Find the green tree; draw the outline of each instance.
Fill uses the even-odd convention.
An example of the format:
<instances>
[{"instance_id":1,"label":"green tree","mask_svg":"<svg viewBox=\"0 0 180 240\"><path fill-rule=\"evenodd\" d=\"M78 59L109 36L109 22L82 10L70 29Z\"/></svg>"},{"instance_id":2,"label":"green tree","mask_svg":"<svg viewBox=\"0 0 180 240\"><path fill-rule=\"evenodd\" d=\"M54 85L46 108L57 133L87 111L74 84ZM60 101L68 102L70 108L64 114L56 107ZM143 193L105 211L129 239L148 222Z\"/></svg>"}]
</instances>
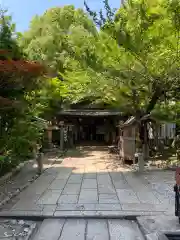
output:
<instances>
[{"instance_id":1,"label":"green tree","mask_svg":"<svg viewBox=\"0 0 180 240\"><path fill-rule=\"evenodd\" d=\"M179 36L180 30L180 2L176 0L171 1L167 0L151 1L136 0L131 0L125 2L111 19L105 18L101 21L100 30L100 34L107 34L109 38L115 39L117 46L113 48L119 51L120 60L118 68L111 68L106 70L114 76L113 82L108 80L108 84L114 85L112 93L115 98L115 102L130 114L135 116L139 124L139 134L143 145L147 147L147 135L146 126L147 120L142 120L146 115L153 114L157 116L157 109L167 110L167 103L171 104L171 101L177 97L177 92L179 88L180 78L180 63L179 52L180 40ZM87 9L91 16L93 16L95 24L97 21L97 15L93 15L91 11ZM107 1L104 8L111 12L107 6ZM99 18L103 19L100 13ZM119 50L116 49L118 45Z\"/></svg>"},{"instance_id":2,"label":"green tree","mask_svg":"<svg viewBox=\"0 0 180 240\"><path fill-rule=\"evenodd\" d=\"M4 173L3 171L15 166L20 160L24 160L29 153L32 142L32 138L36 139L39 132L40 135L41 129L37 126L33 125L30 120L33 115L29 104L26 97L34 90L35 90L41 86L41 75L43 75L45 69L39 64L25 60L23 52L17 42L17 37L14 24L12 24L10 17L1 12L0 21L0 137L0 154L5 155L8 159L0 158L1 171L0 173Z\"/></svg>"},{"instance_id":3,"label":"green tree","mask_svg":"<svg viewBox=\"0 0 180 240\"><path fill-rule=\"evenodd\" d=\"M48 87L47 85L38 93L39 101L36 106L41 107L45 115L47 112L48 117L61 108L65 97L67 102L73 100L72 93L75 93L78 88L83 90L80 83L76 85L75 81L73 79L73 86L75 87L70 88L71 80L67 77L67 73L73 72L73 69L80 69L81 55L86 48L90 47L90 38L96 38L98 34L96 27L93 23L83 11L82 9L76 9L72 6L66 6L62 8L53 8L48 10L41 16L36 16L32 21L29 30L23 34L19 39L20 46L23 48L29 59L42 62L49 67L49 76ZM89 41L88 47L85 45ZM78 99L77 93L75 95ZM84 86L85 84L85 78L84 80Z\"/></svg>"}]
</instances>

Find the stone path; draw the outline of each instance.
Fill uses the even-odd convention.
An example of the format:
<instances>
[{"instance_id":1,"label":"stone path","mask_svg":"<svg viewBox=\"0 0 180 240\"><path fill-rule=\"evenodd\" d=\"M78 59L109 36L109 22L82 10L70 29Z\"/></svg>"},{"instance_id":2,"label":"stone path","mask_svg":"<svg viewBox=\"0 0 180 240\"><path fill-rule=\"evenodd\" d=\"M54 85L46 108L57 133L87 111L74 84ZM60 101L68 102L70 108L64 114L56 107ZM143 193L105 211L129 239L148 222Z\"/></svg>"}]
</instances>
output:
<instances>
[{"instance_id":1,"label":"stone path","mask_svg":"<svg viewBox=\"0 0 180 240\"><path fill-rule=\"evenodd\" d=\"M109 220L98 219L100 220L92 219L85 219L87 220L81 219L47 219L43 221L41 226L32 240L71 240L69 239L78 240L143 240L144 238L138 227L137 223L133 221L107 219Z\"/></svg>"},{"instance_id":2,"label":"stone path","mask_svg":"<svg viewBox=\"0 0 180 240\"><path fill-rule=\"evenodd\" d=\"M167 235L171 236L175 234L176 236L180 236L180 225L176 217L161 215L163 216L145 216L137 217L136 221L121 219L91 219L93 218L79 219L78 218L72 219L65 218L57 219L46 219L41 222L39 221L32 221L9 219L0 219L0 240L5 240L3 239L11 240L15 239L22 240L67 240L71 239L84 240L144 240L142 239L151 240L168 240ZM180 239L178 238L172 238L175 239Z\"/></svg>"},{"instance_id":3,"label":"stone path","mask_svg":"<svg viewBox=\"0 0 180 240\"><path fill-rule=\"evenodd\" d=\"M68 156L64 159L62 164L56 164L47 170L34 182L26 189L20 193L13 203L5 207L0 213L1 216L51 216L62 217L97 216L105 216L152 215L165 214L174 215L174 194L173 190L174 180L174 172L170 171L151 171L141 174L134 172L127 168L122 167L119 160L112 155L108 155L107 149L103 148L89 148L81 148L75 152L70 152Z\"/></svg>"},{"instance_id":4,"label":"stone path","mask_svg":"<svg viewBox=\"0 0 180 240\"><path fill-rule=\"evenodd\" d=\"M34 160L29 160L20 170L20 171L13 175L8 179L0 182L0 208L7 209L5 208L9 209L14 203L16 203L19 198L17 195L24 189L40 176L37 173L37 168L36 161ZM46 170L51 167L55 162L58 163L58 158L57 156L61 154L59 153L58 155L58 151L53 150L55 151L45 154L44 159L44 170ZM7 201L9 203L4 206L4 203ZM59 165L61 162L60 160Z\"/></svg>"}]
</instances>

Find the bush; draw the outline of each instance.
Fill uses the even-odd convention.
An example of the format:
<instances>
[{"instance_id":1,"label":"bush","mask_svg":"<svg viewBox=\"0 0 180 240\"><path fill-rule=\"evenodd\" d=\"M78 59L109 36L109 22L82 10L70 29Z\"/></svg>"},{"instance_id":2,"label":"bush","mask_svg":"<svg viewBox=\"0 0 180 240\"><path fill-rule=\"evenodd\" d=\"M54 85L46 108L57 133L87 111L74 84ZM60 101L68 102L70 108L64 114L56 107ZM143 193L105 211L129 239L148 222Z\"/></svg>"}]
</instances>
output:
<instances>
[{"instance_id":1,"label":"bush","mask_svg":"<svg viewBox=\"0 0 180 240\"><path fill-rule=\"evenodd\" d=\"M8 172L13 168L16 166L15 162L10 159L10 157L6 156L0 156L0 176L2 176Z\"/></svg>"},{"instance_id":2,"label":"bush","mask_svg":"<svg viewBox=\"0 0 180 240\"><path fill-rule=\"evenodd\" d=\"M25 116L24 118L16 119L11 129L9 129L6 135L7 136L3 136L3 146L2 155L0 159L0 165L1 169L5 169L2 172L10 170L13 167L17 166L20 162L25 161L31 157L33 156L33 149L36 145L38 142L39 144L43 134L43 127L36 121L33 122L31 116Z\"/></svg>"}]
</instances>

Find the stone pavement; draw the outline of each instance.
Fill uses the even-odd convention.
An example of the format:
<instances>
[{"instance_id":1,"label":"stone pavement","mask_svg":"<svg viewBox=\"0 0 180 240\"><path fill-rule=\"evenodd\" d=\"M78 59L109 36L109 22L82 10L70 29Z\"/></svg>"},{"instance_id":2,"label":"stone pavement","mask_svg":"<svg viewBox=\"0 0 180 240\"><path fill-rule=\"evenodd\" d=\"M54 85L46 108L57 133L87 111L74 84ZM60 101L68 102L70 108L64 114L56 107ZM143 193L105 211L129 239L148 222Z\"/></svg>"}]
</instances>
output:
<instances>
[{"instance_id":1,"label":"stone pavement","mask_svg":"<svg viewBox=\"0 0 180 240\"><path fill-rule=\"evenodd\" d=\"M142 239L151 240L168 240L167 235L171 236L174 234L179 237L179 238L172 238L175 239L180 239L180 233L180 225L177 218L163 215L161 216L143 216L137 217L136 221L131 220L119 219L95 219L89 218L83 219L77 218L71 219L67 218L55 219L46 219L42 221L30 221L11 219L0 219L0 240L5 240L3 239L11 240L15 239L22 240L67 240L71 239L84 240L144 240Z\"/></svg>"},{"instance_id":2,"label":"stone pavement","mask_svg":"<svg viewBox=\"0 0 180 240\"><path fill-rule=\"evenodd\" d=\"M15 196L17 195L30 184L36 179L40 176L37 173L37 165L35 160L31 160L26 162L24 166L16 173L6 180L1 179L0 184L0 207L2 208L5 202L11 199L12 202L16 202L16 200ZM55 151L48 153L45 154L44 159L44 170L46 170L52 166L58 160L57 155L58 157L58 151L53 150Z\"/></svg>"},{"instance_id":3,"label":"stone pavement","mask_svg":"<svg viewBox=\"0 0 180 240\"><path fill-rule=\"evenodd\" d=\"M141 174L134 172L129 168L122 167L115 155L109 155L106 148L87 148L83 148L69 153L70 157L66 156L61 164L55 164L44 172L41 176L26 189L18 195L14 201L6 206L0 213L0 216L51 216L61 217L98 216L117 216L158 215L163 214L170 215L174 215L174 194L173 190L174 180L174 172L170 171L148 171Z\"/></svg>"},{"instance_id":4,"label":"stone pavement","mask_svg":"<svg viewBox=\"0 0 180 240\"><path fill-rule=\"evenodd\" d=\"M72 240L70 239L77 240L143 240L144 238L138 227L137 223L133 221L123 220L107 219L109 220L99 219L59 219L47 219L42 222L42 224L35 235L31 240Z\"/></svg>"}]
</instances>

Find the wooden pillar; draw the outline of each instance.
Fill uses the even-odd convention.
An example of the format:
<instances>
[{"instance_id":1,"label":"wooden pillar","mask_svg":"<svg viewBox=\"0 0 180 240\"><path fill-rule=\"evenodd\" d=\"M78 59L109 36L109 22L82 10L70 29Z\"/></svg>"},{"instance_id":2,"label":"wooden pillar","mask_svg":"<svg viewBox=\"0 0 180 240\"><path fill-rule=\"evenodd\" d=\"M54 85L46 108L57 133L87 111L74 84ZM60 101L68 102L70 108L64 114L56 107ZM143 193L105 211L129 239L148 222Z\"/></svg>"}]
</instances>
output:
<instances>
[{"instance_id":1,"label":"wooden pillar","mask_svg":"<svg viewBox=\"0 0 180 240\"><path fill-rule=\"evenodd\" d=\"M69 134L70 140L69 138L70 143L70 147L73 147L74 143L73 136L74 135L73 132L74 128L73 130L73 125L70 125L69 128Z\"/></svg>"},{"instance_id":2,"label":"wooden pillar","mask_svg":"<svg viewBox=\"0 0 180 240\"><path fill-rule=\"evenodd\" d=\"M60 150L63 151L64 149L64 123L62 120L60 123Z\"/></svg>"}]
</instances>

